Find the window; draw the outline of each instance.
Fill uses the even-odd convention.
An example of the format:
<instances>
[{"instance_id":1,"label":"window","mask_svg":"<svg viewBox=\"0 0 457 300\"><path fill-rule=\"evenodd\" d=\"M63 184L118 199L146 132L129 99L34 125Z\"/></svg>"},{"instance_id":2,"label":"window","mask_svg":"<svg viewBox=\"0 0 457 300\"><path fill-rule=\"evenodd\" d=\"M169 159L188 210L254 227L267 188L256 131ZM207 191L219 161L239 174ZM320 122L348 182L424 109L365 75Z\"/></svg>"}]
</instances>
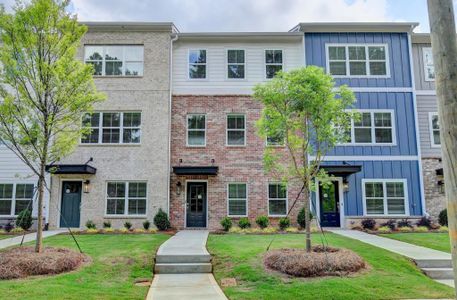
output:
<instances>
[{"instance_id":1,"label":"window","mask_svg":"<svg viewBox=\"0 0 457 300\"><path fill-rule=\"evenodd\" d=\"M245 77L245 51L243 50L227 50L227 77L230 79L244 79Z\"/></svg>"},{"instance_id":2,"label":"window","mask_svg":"<svg viewBox=\"0 0 457 300\"><path fill-rule=\"evenodd\" d=\"M352 124L350 132L348 132L348 144L384 144L391 145L395 144L395 137L393 111L365 111L361 110L356 120L352 120Z\"/></svg>"},{"instance_id":3,"label":"window","mask_svg":"<svg viewBox=\"0 0 457 300\"><path fill-rule=\"evenodd\" d=\"M432 48L430 47L426 47L428 48L423 48L423 57L424 71L425 81L434 81L435 79L435 73L433 59Z\"/></svg>"},{"instance_id":4,"label":"window","mask_svg":"<svg viewBox=\"0 0 457 300\"><path fill-rule=\"evenodd\" d=\"M85 55L84 57L85 63L93 65L94 70L94 75L101 76L142 76L143 72L144 46L136 45L85 45Z\"/></svg>"},{"instance_id":5,"label":"window","mask_svg":"<svg viewBox=\"0 0 457 300\"><path fill-rule=\"evenodd\" d=\"M22 211L26 209L32 211L33 208L34 184L19 184L10 183L6 184L0 184L0 215L6 215L11 216L18 215Z\"/></svg>"},{"instance_id":6,"label":"window","mask_svg":"<svg viewBox=\"0 0 457 300\"><path fill-rule=\"evenodd\" d=\"M283 135L278 135L274 136L267 136L266 143L267 146L284 146L285 142L285 139Z\"/></svg>"},{"instance_id":7,"label":"window","mask_svg":"<svg viewBox=\"0 0 457 300\"><path fill-rule=\"evenodd\" d=\"M265 50L265 54L266 74L266 78L269 79L274 77L279 70L280 72L283 68L283 55L282 50Z\"/></svg>"},{"instance_id":8,"label":"window","mask_svg":"<svg viewBox=\"0 0 457 300\"><path fill-rule=\"evenodd\" d=\"M206 116L203 114L192 114L187 116L187 146L206 146Z\"/></svg>"},{"instance_id":9,"label":"window","mask_svg":"<svg viewBox=\"0 0 457 300\"><path fill-rule=\"evenodd\" d=\"M364 196L365 212L366 215L408 215L408 209L406 191L406 180L364 180L363 191Z\"/></svg>"},{"instance_id":10,"label":"window","mask_svg":"<svg viewBox=\"0 0 457 300\"><path fill-rule=\"evenodd\" d=\"M206 50L189 50L188 58L189 76L190 79L205 79L206 77L206 67L207 61L206 54Z\"/></svg>"},{"instance_id":11,"label":"window","mask_svg":"<svg viewBox=\"0 0 457 300\"><path fill-rule=\"evenodd\" d=\"M107 202L106 215L146 215L146 194L147 184L144 182L107 182Z\"/></svg>"},{"instance_id":12,"label":"window","mask_svg":"<svg viewBox=\"0 0 457 300\"><path fill-rule=\"evenodd\" d=\"M141 140L141 113L137 112L97 112L90 114L88 113L84 115L82 119L83 125L90 128L90 133L80 139L82 144L138 144Z\"/></svg>"},{"instance_id":13,"label":"window","mask_svg":"<svg viewBox=\"0 0 457 300\"><path fill-rule=\"evenodd\" d=\"M268 186L268 196L269 216L282 216L287 215L287 188L284 184L278 183L270 183Z\"/></svg>"},{"instance_id":14,"label":"window","mask_svg":"<svg viewBox=\"0 0 457 300\"><path fill-rule=\"evenodd\" d=\"M228 115L227 118L227 145L230 146L244 146L245 144L245 128L246 130L245 121L245 116L243 115Z\"/></svg>"},{"instance_id":15,"label":"window","mask_svg":"<svg viewBox=\"0 0 457 300\"><path fill-rule=\"evenodd\" d=\"M439 124L438 115L437 113L430 113L429 116L430 135L431 141L431 145L434 147L439 147L441 143L440 140L440 128Z\"/></svg>"},{"instance_id":16,"label":"window","mask_svg":"<svg viewBox=\"0 0 457 300\"><path fill-rule=\"evenodd\" d=\"M387 45L351 45L340 45L327 45L327 58L328 64L327 69L330 74L336 76L369 77L384 77L389 75L388 64Z\"/></svg>"},{"instance_id":17,"label":"window","mask_svg":"<svg viewBox=\"0 0 457 300\"><path fill-rule=\"evenodd\" d=\"M247 185L244 183L229 183L228 186L228 216L247 216Z\"/></svg>"}]
</instances>

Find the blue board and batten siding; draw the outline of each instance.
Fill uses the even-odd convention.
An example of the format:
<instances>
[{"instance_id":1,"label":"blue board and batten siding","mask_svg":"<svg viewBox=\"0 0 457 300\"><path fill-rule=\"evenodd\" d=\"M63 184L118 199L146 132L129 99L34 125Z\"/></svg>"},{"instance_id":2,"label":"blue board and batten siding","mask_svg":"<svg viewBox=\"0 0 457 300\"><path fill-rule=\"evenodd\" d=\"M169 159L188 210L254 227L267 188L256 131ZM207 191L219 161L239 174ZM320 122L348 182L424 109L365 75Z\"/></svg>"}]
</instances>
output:
<instances>
[{"instance_id":1,"label":"blue board and batten siding","mask_svg":"<svg viewBox=\"0 0 457 300\"><path fill-rule=\"evenodd\" d=\"M362 179L405 179L407 183L407 188L409 215L414 216L423 215L421 182L418 155L418 142L416 138L416 114L412 89L411 65L409 51L410 46L407 33L307 33L305 35L305 52L307 65L315 65L326 68L326 44L387 44L389 60L390 76L386 78L335 78L337 85L345 84L353 88L365 88L363 92L355 92L357 101L353 107L357 109L382 110L392 110L395 118L395 144L386 146L366 145L357 146L351 145L337 146L329 152L326 156L339 156L339 160L325 161L323 165L337 165L346 164L363 166L361 172L348 176L349 190L344 193L344 217L359 216L364 216ZM376 160L364 159L364 156L376 157ZM313 192L313 201L317 197ZM353 161L350 157L356 157Z\"/></svg>"}]
</instances>

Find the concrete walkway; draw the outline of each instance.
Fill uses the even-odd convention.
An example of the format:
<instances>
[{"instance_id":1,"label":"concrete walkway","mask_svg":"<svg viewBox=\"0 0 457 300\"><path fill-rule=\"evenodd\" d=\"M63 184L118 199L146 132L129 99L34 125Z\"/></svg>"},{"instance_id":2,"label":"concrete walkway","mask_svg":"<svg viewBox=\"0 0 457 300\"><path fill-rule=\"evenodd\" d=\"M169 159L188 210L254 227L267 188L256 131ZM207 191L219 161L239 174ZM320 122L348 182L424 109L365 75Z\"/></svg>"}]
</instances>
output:
<instances>
[{"instance_id":1,"label":"concrete walkway","mask_svg":"<svg viewBox=\"0 0 457 300\"><path fill-rule=\"evenodd\" d=\"M396 253L407 257L415 261L419 268L421 268L425 274L441 283L454 287L452 267L451 254L444 252L399 241L370 234L356 230L348 230L331 228L325 230L350 238L355 239L368 244Z\"/></svg>"},{"instance_id":2,"label":"concrete walkway","mask_svg":"<svg viewBox=\"0 0 457 300\"><path fill-rule=\"evenodd\" d=\"M22 242L23 235L22 235L14 237L0 240L0 249L1 249L13 246L18 245ZM62 233L66 231L65 229L59 229L57 230L43 231L43 238L44 238L56 235ZM36 233L30 233L25 235L24 239L24 243L35 241L36 235Z\"/></svg>"},{"instance_id":3,"label":"concrete walkway","mask_svg":"<svg viewBox=\"0 0 457 300\"><path fill-rule=\"evenodd\" d=\"M208 236L208 231L192 230L181 231L161 245L156 255L155 276L147 296L147 300L178 300L195 299L222 300L227 299L220 288L211 272L212 268L210 261L211 257L206 248L206 243Z\"/></svg>"}]
</instances>

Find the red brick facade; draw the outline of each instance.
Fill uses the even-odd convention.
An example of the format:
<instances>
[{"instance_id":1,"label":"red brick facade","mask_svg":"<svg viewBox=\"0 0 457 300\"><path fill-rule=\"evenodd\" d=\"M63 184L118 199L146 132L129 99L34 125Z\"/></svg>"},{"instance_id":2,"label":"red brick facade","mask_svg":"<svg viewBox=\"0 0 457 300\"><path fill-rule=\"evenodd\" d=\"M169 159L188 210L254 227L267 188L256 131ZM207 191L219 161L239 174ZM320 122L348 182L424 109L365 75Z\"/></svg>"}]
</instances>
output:
<instances>
[{"instance_id":1,"label":"red brick facade","mask_svg":"<svg viewBox=\"0 0 457 300\"><path fill-rule=\"evenodd\" d=\"M265 141L256 135L255 122L259 119L262 105L248 96L191 96L173 96L172 107L171 142L171 166L219 166L218 176L178 176L172 173L171 180L170 209L170 218L173 227L180 228L185 227L186 201L186 180L207 180L207 187L208 229L213 230L221 228L219 221L227 215L227 184L231 182L247 183L248 215L253 225L256 217L260 215L268 215L268 182L278 181L265 174L263 167L263 152L265 145ZM200 113L206 115L206 147L186 147L187 114ZM237 113L246 115L246 146L226 146L226 118L229 113ZM299 190L296 185L288 184L288 204L291 208ZM298 210L303 206L303 201L301 196L290 215L291 221L295 223ZM180 194L178 195L177 182L181 183ZM269 218L273 224L277 223L277 218Z\"/></svg>"}]
</instances>

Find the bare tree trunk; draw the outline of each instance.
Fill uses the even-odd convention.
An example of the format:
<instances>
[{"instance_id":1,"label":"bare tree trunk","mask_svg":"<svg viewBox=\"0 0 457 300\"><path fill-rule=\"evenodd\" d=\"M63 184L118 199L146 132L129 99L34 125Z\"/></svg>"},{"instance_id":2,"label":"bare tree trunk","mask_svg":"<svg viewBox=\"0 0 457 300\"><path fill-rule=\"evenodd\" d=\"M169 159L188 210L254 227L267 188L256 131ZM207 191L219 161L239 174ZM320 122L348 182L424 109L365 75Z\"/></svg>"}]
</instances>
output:
<instances>
[{"instance_id":1,"label":"bare tree trunk","mask_svg":"<svg viewBox=\"0 0 457 300\"><path fill-rule=\"evenodd\" d=\"M309 252L311 251L311 233L310 206L310 192L308 187L309 186L305 184L304 193L304 200L305 224L305 239L306 251Z\"/></svg>"},{"instance_id":2,"label":"bare tree trunk","mask_svg":"<svg viewBox=\"0 0 457 300\"><path fill-rule=\"evenodd\" d=\"M432 48L436 77L436 87L438 99L441 144L443 156L443 160L445 184L445 191L447 200L448 212L449 232L452 249L452 258L454 270L454 282L457 287L457 174L457 46L456 31L452 0L428 0L428 8L430 24Z\"/></svg>"},{"instance_id":3,"label":"bare tree trunk","mask_svg":"<svg viewBox=\"0 0 457 300\"><path fill-rule=\"evenodd\" d=\"M43 208L44 192L45 170L45 165L43 162L40 167L40 174L38 184L38 214L36 241L35 248L35 252L40 253L42 250L42 242L43 220Z\"/></svg>"}]
</instances>

